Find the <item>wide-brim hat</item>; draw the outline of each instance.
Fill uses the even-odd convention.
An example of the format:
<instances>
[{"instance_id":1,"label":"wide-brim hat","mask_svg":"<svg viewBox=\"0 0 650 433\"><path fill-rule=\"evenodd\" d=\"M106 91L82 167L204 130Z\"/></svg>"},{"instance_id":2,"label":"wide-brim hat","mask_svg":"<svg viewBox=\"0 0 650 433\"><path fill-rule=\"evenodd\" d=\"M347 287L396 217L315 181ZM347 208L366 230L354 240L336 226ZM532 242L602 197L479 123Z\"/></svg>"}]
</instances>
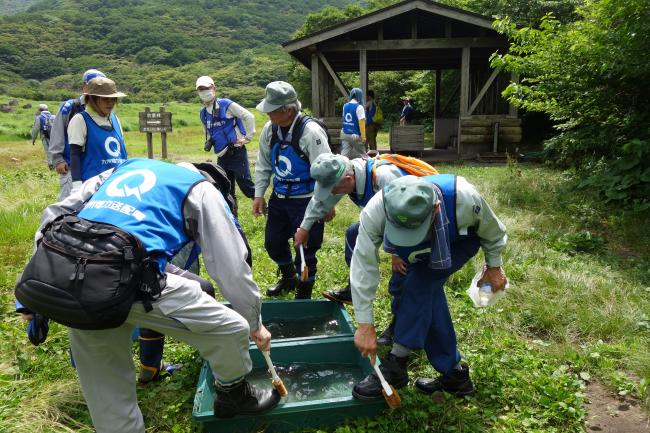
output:
<instances>
[{"instance_id":1,"label":"wide-brim hat","mask_svg":"<svg viewBox=\"0 0 650 433\"><path fill-rule=\"evenodd\" d=\"M299 103L295 89L291 84L283 81L275 81L270 83L266 86L264 99L257 105L256 109L261 112L266 113L272 112L288 104L295 102Z\"/></svg>"},{"instance_id":2,"label":"wide-brim hat","mask_svg":"<svg viewBox=\"0 0 650 433\"><path fill-rule=\"evenodd\" d=\"M386 215L385 236L392 245L408 247L417 245L425 240L430 230L433 216L434 206L437 200L437 196L432 184L417 177L408 175L394 180L383 190L384 207Z\"/></svg>"},{"instance_id":3,"label":"wide-brim hat","mask_svg":"<svg viewBox=\"0 0 650 433\"><path fill-rule=\"evenodd\" d=\"M126 94L118 91L116 85L114 81L108 78L104 77L97 77L89 82L87 85L87 89L84 95L89 95L110 98L119 98L127 96Z\"/></svg>"}]
</instances>

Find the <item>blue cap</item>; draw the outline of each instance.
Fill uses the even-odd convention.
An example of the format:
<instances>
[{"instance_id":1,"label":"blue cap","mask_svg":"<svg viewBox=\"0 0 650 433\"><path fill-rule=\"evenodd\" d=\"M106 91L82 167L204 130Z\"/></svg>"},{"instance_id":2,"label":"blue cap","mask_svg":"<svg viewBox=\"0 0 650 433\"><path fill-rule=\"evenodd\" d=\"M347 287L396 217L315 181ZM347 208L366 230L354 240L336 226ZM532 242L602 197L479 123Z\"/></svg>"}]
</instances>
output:
<instances>
[{"instance_id":1,"label":"blue cap","mask_svg":"<svg viewBox=\"0 0 650 433\"><path fill-rule=\"evenodd\" d=\"M83 75L82 80L83 84L87 84L92 80L95 78L100 77L106 77L106 75L102 72L98 70L94 69L88 69Z\"/></svg>"}]
</instances>

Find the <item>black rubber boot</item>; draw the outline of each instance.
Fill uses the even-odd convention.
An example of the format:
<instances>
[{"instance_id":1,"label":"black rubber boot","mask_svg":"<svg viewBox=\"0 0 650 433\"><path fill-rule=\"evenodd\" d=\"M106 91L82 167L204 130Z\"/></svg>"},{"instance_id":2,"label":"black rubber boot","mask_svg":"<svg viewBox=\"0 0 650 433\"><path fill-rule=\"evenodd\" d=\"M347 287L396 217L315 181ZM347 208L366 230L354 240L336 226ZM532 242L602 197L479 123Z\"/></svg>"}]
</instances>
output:
<instances>
[{"instance_id":1,"label":"black rubber boot","mask_svg":"<svg viewBox=\"0 0 650 433\"><path fill-rule=\"evenodd\" d=\"M450 393L458 397L462 397L474 393L474 387L469 374L468 364L462 363L459 369L453 369L452 372L434 379L430 378L418 378L415 383L416 388L422 392L429 394L442 391Z\"/></svg>"},{"instance_id":2,"label":"black rubber boot","mask_svg":"<svg viewBox=\"0 0 650 433\"><path fill-rule=\"evenodd\" d=\"M393 342L394 332L394 318L393 320L388 327L377 339L377 344L383 346L392 346Z\"/></svg>"},{"instance_id":3,"label":"black rubber boot","mask_svg":"<svg viewBox=\"0 0 650 433\"><path fill-rule=\"evenodd\" d=\"M396 389L400 389L408 384L408 374L407 367L408 357L398 357L390 353L382 359L379 367L387 382ZM374 371L353 387L352 393L355 398L362 400L375 400L383 398L381 382Z\"/></svg>"},{"instance_id":4,"label":"black rubber boot","mask_svg":"<svg viewBox=\"0 0 650 433\"><path fill-rule=\"evenodd\" d=\"M272 297L281 295L284 292L291 291L295 290L298 280L296 273L295 265L292 263L285 265L280 265L279 270L281 277L277 284L267 290L267 295Z\"/></svg>"},{"instance_id":5,"label":"black rubber boot","mask_svg":"<svg viewBox=\"0 0 650 433\"><path fill-rule=\"evenodd\" d=\"M323 292L323 296L328 299L341 304L345 304L352 305L351 288L349 282L346 287L340 290L336 291L329 290Z\"/></svg>"},{"instance_id":6,"label":"black rubber boot","mask_svg":"<svg viewBox=\"0 0 650 433\"><path fill-rule=\"evenodd\" d=\"M214 403L214 415L219 418L230 418L237 415L255 415L269 410L276 406L280 400L280 395L273 389L259 389L245 380L238 384L225 388L215 385L217 397Z\"/></svg>"},{"instance_id":7,"label":"black rubber boot","mask_svg":"<svg viewBox=\"0 0 650 433\"><path fill-rule=\"evenodd\" d=\"M315 282L316 281L299 281L297 285L296 296L295 294L295 299L311 299L312 292Z\"/></svg>"}]
</instances>

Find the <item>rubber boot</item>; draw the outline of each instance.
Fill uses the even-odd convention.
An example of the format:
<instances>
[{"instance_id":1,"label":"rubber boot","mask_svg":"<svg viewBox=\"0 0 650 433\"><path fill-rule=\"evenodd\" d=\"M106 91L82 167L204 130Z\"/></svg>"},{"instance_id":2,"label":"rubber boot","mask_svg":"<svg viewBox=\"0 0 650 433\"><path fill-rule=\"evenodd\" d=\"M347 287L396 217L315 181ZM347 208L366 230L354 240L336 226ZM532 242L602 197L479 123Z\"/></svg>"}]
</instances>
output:
<instances>
[{"instance_id":1,"label":"rubber boot","mask_svg":"<svg viewBox=\"0 0 650 433\"><path fill-rule=\"evenodd\" d=\"M442 391L455 395L457 397L462 397L474 393L474 387L469 374L469 368L467 364L463 363L453 369L450 373L434 378L418 378L415 383L416 388L420 391L429 394Z\"/></svg>"},{"instance_id":2,"label":"rubber boot","mask_svg":"<svg viewBox=\"0 0 650 433\"><path fill-rule=\"evenodd\" d=\"M269 410L276 406L280 400L280 396L275 389L259 389L245 380L235 385L227 387L222 387L215 385L217 397L214 403L214 415L219 418L230 418L239 415L255 415Z\"/></svg>"},{"instance_id":3,"label":"rubber boot","mask_svg":"<svg viewBox=\"0 0 650 433\"><path fill-rule=\"evenodd\" d=\"M346 287L340 290L335 291L331 290L325 291L323 292L323 296L328 299L341 304L345 304L352 305L352 299L350 282Z\"/></svg>"},{"instance_id":4,"label":"rubber boot","mask_svg":"<svg viewBox=\"0 0 650 433\"><path fill-rule=\"evenodd\" d=\"M398 357L391 353L389 353L382 359L379 367L386 381L396 389L400 389L408 384L408 357ZM374 400L383 398L381 381L374 371L354 386L352 393L355 398L362 400Z\"/></svg>"},{"instance_id":5,"label":"rubber boot","mask_svg":"<svg viewBox=\"0 0 650 433\"><path fill-rule=\"evenodd\" d=\"M297 287L296 296L295 294L295 299L311 299L311 297L315 281L299 281Z\"/></svg>"},{"instance_id":6,"label":"rubber boot","mask_svg":"<svg viewBox=\"0 0 650 433\"><path fill-rule=\"evenodd\" d=\"M279 270L281 277L277 284L267 290L267 295L272 297L281 295L283 292L295 290L298 280L296 273L296 269L294 263L279 266Z\"/></svg>"}]
</instances>

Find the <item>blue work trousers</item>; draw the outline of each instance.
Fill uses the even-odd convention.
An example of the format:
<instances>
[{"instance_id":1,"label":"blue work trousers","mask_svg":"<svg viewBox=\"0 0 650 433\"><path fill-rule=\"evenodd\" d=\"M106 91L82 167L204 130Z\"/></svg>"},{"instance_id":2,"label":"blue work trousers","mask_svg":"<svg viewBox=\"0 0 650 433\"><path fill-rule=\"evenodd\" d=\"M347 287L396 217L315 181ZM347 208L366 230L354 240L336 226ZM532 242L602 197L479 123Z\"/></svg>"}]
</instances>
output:
<instances>
[{"instance_id":1,"label":"blue work trousers","mask_svg":"<svg viewBox=\"0 0 650 433\"><path fill-rule=\"evenodd\" d=\"M226 172L231 183L231 194L236 199L235 190L235 182L244 195L249 198L253 198L255 191L253 180L252 182L246 147L233 147L226 152L223 156L218 159L218 163Z\"/></svg>"},{"instance_id":2,"label":"blue work trousers","mask_svg":"<svg viewBox=\"0 0 650 433\"><path fill-rule=\"evenodd\" d=\"M457 349L456 335L444 291L444 284L449 277L458 270L477 253L480 246L478 237L472 236L460 239L451 244L452 267L444 270L433 270L428 267L428 261L423 261L408 265L406 275L393 272L389 285L389 293L393 296L392 309L395 318L394 341L411 349L424 349L431 364L440 374L447 374L460 361L461 356Z\"/></svg>"},{"instance_id":3,"label":"blue work trousers","mask_svg":"<svg viewBox=\"0 0 650 433\"><path fill-rule=\"evenodd\" d=\"M280 198L273 192L268 204L267 224L265 230L265 247L271 259L279 265L287 265L293 261L299 272L301 261L300 254L297 249L293 258L288 241L293 242L293 238L303 219L310 197L302 198ZM317 262L316 253L320 248L323 240L324 222L319 219L309 231L308 247L304 248L305 262L309 269L309 281L314 281L317 269Z\"/></svg>"}]
</instances>

